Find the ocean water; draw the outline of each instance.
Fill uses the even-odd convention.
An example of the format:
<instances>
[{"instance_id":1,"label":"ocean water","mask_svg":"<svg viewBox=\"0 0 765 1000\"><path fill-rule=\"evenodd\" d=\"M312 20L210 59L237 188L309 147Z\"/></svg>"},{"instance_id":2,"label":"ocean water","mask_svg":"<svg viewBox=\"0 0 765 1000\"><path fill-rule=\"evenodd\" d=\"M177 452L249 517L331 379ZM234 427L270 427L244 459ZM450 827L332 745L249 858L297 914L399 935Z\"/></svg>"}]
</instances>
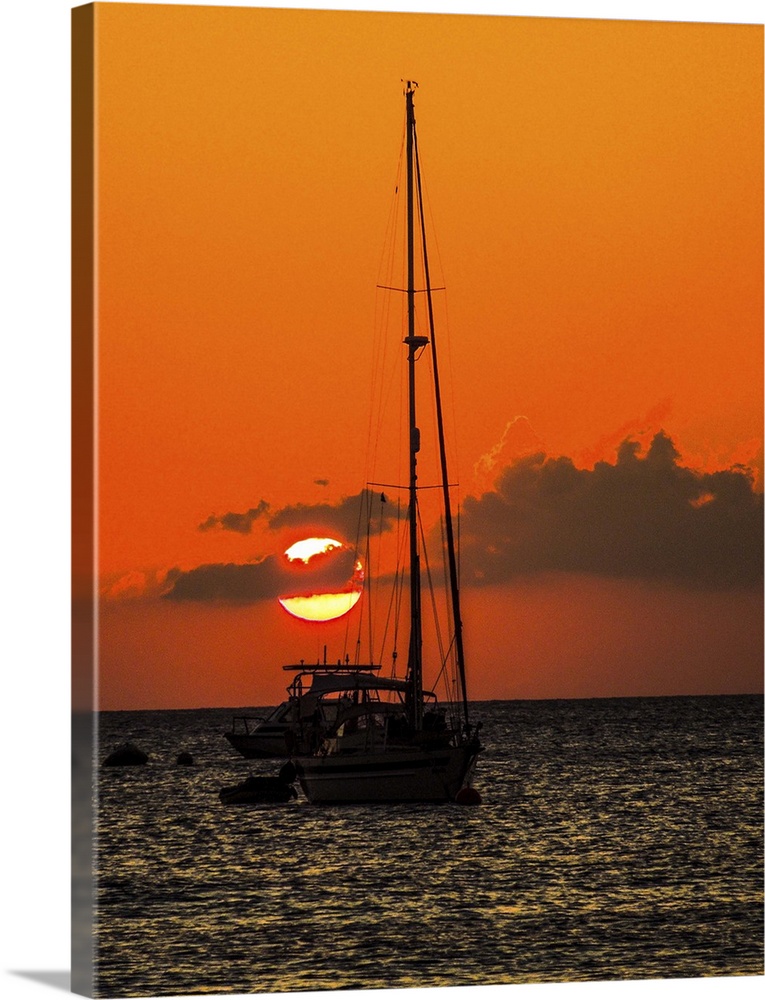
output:
<instances>
[{"instance_id":1,"label":"ocean water","mask_svg":"<svg viewBox=\"0 0 765 1000\"><path fill-rule=\"evenodd\" d=\"M482 719L484 746L474 781L484 800L478 807L447 805L310 806L303 797L283 805L223 806L217 792L253 773L276 774L279 761L249 762L234 753L222 736L234 710L101 713L99 760L127 739L151 754L146 767L98 768L96 995L110 997L194 993L234 993L748 975L763 974L763 699L739 696L480 703L472 708L473 719ZM179 767L174 761L183 749L195 755L194 767Z\"/></svg>"}]
</instances>

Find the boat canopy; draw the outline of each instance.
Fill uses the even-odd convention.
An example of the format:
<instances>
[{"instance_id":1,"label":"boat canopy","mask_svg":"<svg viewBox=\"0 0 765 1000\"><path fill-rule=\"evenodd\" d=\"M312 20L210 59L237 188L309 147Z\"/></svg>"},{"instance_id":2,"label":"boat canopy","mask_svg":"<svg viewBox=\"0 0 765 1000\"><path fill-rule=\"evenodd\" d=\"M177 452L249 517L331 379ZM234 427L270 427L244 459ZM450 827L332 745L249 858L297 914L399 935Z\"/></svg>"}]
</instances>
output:
<instances>
[{"instance_id":1,"label":"boat canopy","mask_svg":"<svg viewBox=\"0 0 765 1000\"><path fill-rule=\"evenodd\" d=\"M360 672L353 674L346 673L332 674L314 674L310 690L312 695L320 695L340 691L365 690L380 690L405 692L407 688L407 682L400 679L394 679L382 678L366 672Z\"/></svg>"},{"instance_id":2,"label":"boat canopy","mask_svg":"<svg viewBox=\"0 0 765 1000\"><path fill-rule=\"evenodd\" d=\"M377 671L381 670L381 664L356 664L354 665L342 663L338 660L337 664L331 665L324 664L308 665L302 662L298 664L286 664L281 668L285 671L292 671L316 676L326 673L338 673L343 672L347 674L355 673L361 671Z\"/></svg>"}]
</instances>

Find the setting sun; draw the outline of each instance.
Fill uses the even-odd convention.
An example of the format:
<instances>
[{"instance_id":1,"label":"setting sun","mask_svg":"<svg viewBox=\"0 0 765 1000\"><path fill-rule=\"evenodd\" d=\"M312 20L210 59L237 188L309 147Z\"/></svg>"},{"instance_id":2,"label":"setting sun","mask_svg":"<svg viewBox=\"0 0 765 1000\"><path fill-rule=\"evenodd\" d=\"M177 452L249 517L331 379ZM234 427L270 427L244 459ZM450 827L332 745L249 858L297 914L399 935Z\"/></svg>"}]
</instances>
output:
<instances>
[{"instance_id":1,"label":"setting sun","mask_svg":"<svg viewBox=\"0 0 765 1000\"><path fill-rule=\"evenodd\" d=\"M284 595L279 598L279 602L286 611L295 617L308 621L329 621L339 618L351 610L359 600L363 586L364 573L360 560L355 559L353 566L353 573L342 591L334 589L314 592ZM322 557L329 557L328 571L332 569L332 554L348 554L351 550L341 542L335 539L312 537L295 542L284 553L289 564L301 563L306 567ZM296 584L302 577L296 576Z\"/></svg>"},{"instance_id":2,"label":"setting sun","mask_svg":"<svg viewBox=\"0 0 765 1000\"><path fill-rule=\"evenodd\" d=\"M308 564L311 558L316 555L329 552L334 549L338 548L342 548L342 543L334 539L326 538L308 538L297 542L290 546L284 553L290 562L301 560L304 564Z\"/></svg>"}]
</instances>

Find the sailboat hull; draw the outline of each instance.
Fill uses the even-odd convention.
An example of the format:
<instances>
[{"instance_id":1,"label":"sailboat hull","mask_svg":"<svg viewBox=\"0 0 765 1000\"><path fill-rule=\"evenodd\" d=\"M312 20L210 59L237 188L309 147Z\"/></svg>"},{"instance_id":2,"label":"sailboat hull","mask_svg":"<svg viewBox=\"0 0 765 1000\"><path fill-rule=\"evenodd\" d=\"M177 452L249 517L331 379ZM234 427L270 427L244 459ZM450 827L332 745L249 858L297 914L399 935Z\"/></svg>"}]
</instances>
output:
<instances>
[{"instance_id":1,"label":"sailboat hull","mask_svg":"<svg viewBox=\"0 0 765 1000\"><path fill-rule=\"evenodd\" d=\"M387 749L379 753L345 754L296 758L294 762L302 790L310 802L319 804L381 802L441 802L453 800L470 776L478 751L476 745L465 744L436 749L411 748Z\"/></svg>"}]
</instances>

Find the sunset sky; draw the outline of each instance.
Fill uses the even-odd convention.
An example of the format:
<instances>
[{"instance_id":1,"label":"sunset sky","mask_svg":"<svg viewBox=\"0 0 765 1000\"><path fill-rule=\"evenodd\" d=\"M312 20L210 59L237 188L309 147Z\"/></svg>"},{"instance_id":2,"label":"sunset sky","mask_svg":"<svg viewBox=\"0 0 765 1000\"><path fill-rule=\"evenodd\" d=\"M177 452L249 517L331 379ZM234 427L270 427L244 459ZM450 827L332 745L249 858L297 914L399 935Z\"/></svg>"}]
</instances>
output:
<instances>
[{"instance_id":1,"label":"sunset sky","mask_svg":"<svg viewBox=\"0 0 765 1000\"><path fill-rule=\"evenodd\" d=\"M370 441L370 415L381 397L395 411L383 381L401 360L398 319L384 329L381 294L404 121L402 78L419 81L415 99L438 293L439 349L444 351L452 480L458 481L465 636L470 692L474 699L579 697L752 692L762 690L762 149L762 28L734 25L96 4L99 705L102 709L264 705L280 701L285 685L282 663L341 656L366 599L338 623L302 623L284 612L272 568L287 546L311 533L354 544L358 496L368 480L397 481L398 417L390 421L391 443Z\"/></svg>"}]
</instances>

